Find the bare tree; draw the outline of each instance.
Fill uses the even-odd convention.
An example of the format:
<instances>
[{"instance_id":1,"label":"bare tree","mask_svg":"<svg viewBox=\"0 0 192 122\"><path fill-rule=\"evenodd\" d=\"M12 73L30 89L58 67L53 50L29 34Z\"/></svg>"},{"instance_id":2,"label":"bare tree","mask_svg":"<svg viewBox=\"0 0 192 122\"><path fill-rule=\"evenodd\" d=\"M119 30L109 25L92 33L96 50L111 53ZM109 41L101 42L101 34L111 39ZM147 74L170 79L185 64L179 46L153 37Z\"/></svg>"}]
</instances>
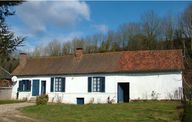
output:
<instances>
[{"instance_id":1,"label":"bare tree","mask_svg":"<svg viewBox=\"0 0 192 122\"><path fill-rule=\"evenodd\" d=\"M85 52L89 53L92 53L99 52L99 48L101 44L101 43L106 41L106 37L105 34L101 33L96 33L98 34L95 34L91 36L85 38L84 40L86 41L87 45L87 51Z\"/></svg>"},{"instance_id":2,"label":"bare tree","mask_svg":"<svg viewBox=\"0 0 192 122\"><path fill-rule=\"evenodd\" d=\"M83 39L76 38L72 40L72 48L74 52L76 48L82 48L86 50L87 43L85 43L87 42Z\"/></svg>"},{"instance_id":3,"label":"bare tree","mask_svg":"<svg viewBox=\"0 0 192 122\"><path fill-rule=\"evenodd\" d=\"M191 42L190 47L192 52L192 4L190 4L184 11L182 15L181 16L181 25L183 32L183 33L186 39L187 38L191 40Z\"/></svg>"},{"instance_id":4,"label":"bare tree","mask_svg":"<svg viewBox=\"0 0 192 122\"><path fill-rule=\"evenodd\" d=\"M129 41L135 40L133 37L136 35L141 34L141 25L139 23L131 22L130 23L124 24L121 26L120 25L120 29L118 33L119 33L119 39L121 40L123 49L128 46Z\"/></svg>"},{"instance_id":5,"label":"bare tree","mask_svg":"<svg viewBox=\"0 0 192 122\"><path fill-rule=\"evenodd\" d=\"M49 42L49 44L45 47L46 53L47 51L47 55L54 56L58 56L62 55L62 49L61 42L60 42L56 40Z\"/></svg>"},{"instance_id":6,"label":"bare tree","mask_svg":"<svg viewBox=\"0 0 192 122\"><path fill-rule=\"evenodd\" d=\"M42 51L43 51L44 48L40 49L42 48L38 46L36 47L35 48L31 54L32 57L39 57L43 55Z\"/></svg>"},{"instance_id":7,"label":"bare tree","mask_svg":"<svg viewBox=\"0 0 192 122\"><path fill-rule=\"evenodd\" d=\"M63 45L62 52L63 55L69 54L72 54L73 53L72 48L72 44L69 40L67 43L66 41Z\"/></svg>"},{"instance_id":8,"label":"bare tree","mask_svg":"<svg viewBox=\"0 0 192 122\"><path fill-rule=\"evenodd\" d=\"M106 52L111 51L113 42L114 42L114 38L115 32L111 31L109 31L106 36L106 40L102 40L101 44L100 45L99 51L102 52Z\"/></svg>"},{"instance_id":9,"label":"bare tree","mask_svg":"<svg viewBox=\"0 0 192 122\"><path fill-rule=\"evenodd\" d=\"M172 49L173 47L173 43L174 33L176 29L175 28L175 23L174 19L175 20L173 16L170 14L166 16L165 16L162 21L161 25L162 35L162 40L166 41L167 43L163 46L165 46L164 49Z\"/></svg>"},{"instance_id":10,"label":"bare tree","mask_svg":"<svg viewBox=\"0 0 192 122\"><path fill-rule=\"evenodd\" d=\"M153 11L148 11L144 13L141 17L142 24L143 28L144 35L145 35L148 42L148 49L154 49L155 47L155 42L156 40L157 42L158 36L160 33L160 17Z\"/></svg>"}]
</instances>

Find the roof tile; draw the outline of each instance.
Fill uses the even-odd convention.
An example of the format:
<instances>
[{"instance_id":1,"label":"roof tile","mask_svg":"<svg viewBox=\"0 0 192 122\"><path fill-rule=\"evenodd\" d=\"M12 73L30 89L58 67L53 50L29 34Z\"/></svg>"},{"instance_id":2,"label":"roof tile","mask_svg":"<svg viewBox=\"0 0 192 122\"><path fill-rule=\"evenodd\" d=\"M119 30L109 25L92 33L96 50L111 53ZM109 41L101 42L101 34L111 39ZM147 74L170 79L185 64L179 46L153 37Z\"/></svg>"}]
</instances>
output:
<instances>
[{"instance_id":1,"label":"roof tile","mask_svg":"<svg viewBox=\"0 0 192 122\"><path fill-rule=\"evenodd\" d=\"M70 55L54 57L47 57L31 58L27 60L27 63L23 69L20 65L13 71L12 75L50 75L69 74L73 74L96 73L102 73L125 72L132 72L155 71L163 71L178 70L182 70L183 68L182 51L180 50L154 50L152 51L128 51L116 52L100 53L88 54L84 54L80 61L79 60L77 61L74 55Z\"/></svg>"}]
</instances>

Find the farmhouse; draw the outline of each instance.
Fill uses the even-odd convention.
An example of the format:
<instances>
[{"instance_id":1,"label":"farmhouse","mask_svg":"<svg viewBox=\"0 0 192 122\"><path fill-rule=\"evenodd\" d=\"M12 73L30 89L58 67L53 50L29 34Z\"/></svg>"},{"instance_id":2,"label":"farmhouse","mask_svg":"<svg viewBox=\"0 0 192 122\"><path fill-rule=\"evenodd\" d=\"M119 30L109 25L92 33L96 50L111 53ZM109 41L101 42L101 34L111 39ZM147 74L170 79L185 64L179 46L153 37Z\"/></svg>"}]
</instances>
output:
<instances>
[{"instance_id":1,"label":"farmhouse","mask_svg":"<svg viewBox=\"0 0 192 122\"><path fill-rule=\"evenodd\" d=\"M29 100L42 94L48 94L49 98L49 102L59 102L75 104L98 103L104 103L111 102L118 103L127 102L135 100L139 100L158 99L158 100L181 99L182 95L182 72L183 68L182 50L170 50L136 51L132 51L110 52L102 53L84 54L82 48L77 48L74 55L29 58L25 53L20 54L20 62L16 69L13 71L12 75L17 77L17 81L13 84L12 97L14 99L25 99Z\"/></svg>"}]
</instances>

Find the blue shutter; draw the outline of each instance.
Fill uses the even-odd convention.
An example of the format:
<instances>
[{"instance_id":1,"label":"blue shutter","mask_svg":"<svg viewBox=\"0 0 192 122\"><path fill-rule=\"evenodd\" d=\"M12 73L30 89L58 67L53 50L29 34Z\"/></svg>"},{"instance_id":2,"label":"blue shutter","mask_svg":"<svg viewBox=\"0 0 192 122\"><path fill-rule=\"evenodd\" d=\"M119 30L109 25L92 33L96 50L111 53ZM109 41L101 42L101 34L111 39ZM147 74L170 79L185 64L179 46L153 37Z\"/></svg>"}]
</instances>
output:
<instances>
[{"instance_id":1,"label":"blue shutter","mask_svg":"<svg viewBox=\"0 0 192 122\"><path fill-rule=\"evenodd\" d=\"M18 90L21 91L23 91L23 87L22 89L23 85L23 81L21 79L19 82L19 86Z\"/></svg>"},{"instance_id":2,"label":"blue shutter","mask_svg":"<svg viewBox=\"0 0 192 122\"><path fill-rule=\"evenodd\" d=\"M65 78L61 78L62 82L62 86L61 89L62 87L62 92L65 92Z\"/></svg>"},{"instance_id":3,"label":"blue shutter","mask_svg":"<svg viewBox=\"0 0 192 122\"><path fill-rule=\"evenodd\" d=\"M51 81L51 86L50 84L51 88L50 86L50 91L53 92L54 82L54 78L52 76Z\"/></svg>"},{"instance_id":4,"label":"blue shutter","mask_svg":"<svg viewBox=\"0 0 192 122\"><path fill-rule=\"evenodd\" d=\"M102 77L102 84L101 82L102 86L102 91L100 92L105 92L105 77Z\"/></svg>"},{"instance_id":5,"label":"blue shutter","mask_svg":"<svg viewBox=\"0 0 192 122\"><path fill-rule=\"evenodd\" d=\"M91 77L88 77L88 92L91 92L92 81Z\"/></svg>"}]
</instances>

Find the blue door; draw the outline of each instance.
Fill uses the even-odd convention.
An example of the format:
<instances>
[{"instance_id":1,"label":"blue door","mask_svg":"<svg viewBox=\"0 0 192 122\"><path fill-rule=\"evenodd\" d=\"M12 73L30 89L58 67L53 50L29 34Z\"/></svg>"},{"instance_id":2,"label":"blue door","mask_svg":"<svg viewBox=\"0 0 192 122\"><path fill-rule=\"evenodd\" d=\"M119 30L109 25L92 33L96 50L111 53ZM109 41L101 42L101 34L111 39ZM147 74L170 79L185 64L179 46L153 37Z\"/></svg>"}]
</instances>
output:
<instances>
[{"instance_id":1,"label":"blue door","mask_svg":"<svg viewBox=\"0 0 192 122\"><path fill-rule=\"evenodd\" d=\"M33 84L32 89L32 96L39 96L39 80L33 80L33 82L32 86Z\"/></svg>"},{"instance_id":2,"label":"blue door","mask_svg":"<svg viewBox=\"0 0 192 122\"><path fill-rule=\"evenodd\" d=\"M123 103L124 101L124 94L121 84L118 84L118 103Z\"/></svg>"},{"instance_id":3,"label":"blue door","mask_svg":"<svg viewBox=\"0 0 192 122\"><path fill-rule=\"evenodd\" d=\"M46 94L46 81L41 81L41 92L42 96L44 94Z\"/></svg>"},{"instance_id":4,"label":"blue door","mask_svg":"<svg viewBox=\"0 0 192 122\"><path fill-rule=\"evenodd\" d=\"M118 103L130 102L129 101L129 93L130 95L129 90L129 83L118 83L118 89L117 87L118 91L117 93L118 99Z\"/></svg>"}]
</instances>

